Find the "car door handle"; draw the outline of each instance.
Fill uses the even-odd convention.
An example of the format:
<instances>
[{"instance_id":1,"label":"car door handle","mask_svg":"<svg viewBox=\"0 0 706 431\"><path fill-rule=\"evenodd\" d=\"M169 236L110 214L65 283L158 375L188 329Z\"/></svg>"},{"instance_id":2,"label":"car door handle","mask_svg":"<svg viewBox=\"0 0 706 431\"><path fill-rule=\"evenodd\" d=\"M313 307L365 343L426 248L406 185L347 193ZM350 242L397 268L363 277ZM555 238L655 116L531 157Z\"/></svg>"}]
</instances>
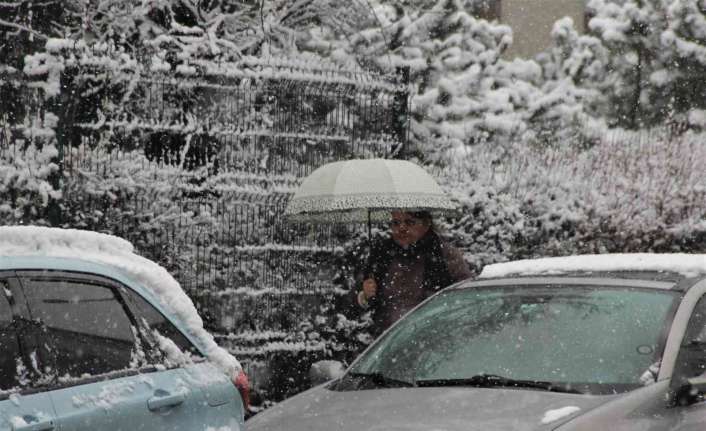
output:
<instances>
[{"instance_id":1,"label":"car door handle","mask_svg":"<svg viewBox=\"0 0 706 431\"><path fill-rule=\"evenodd\" d=\"M148 408L150 411L154 411L159 410L164 408L173 407L177 406L183 403L186 399L186 395L183 391L175 394L171 394L165 391L161 390L157 390L156 395L147 400Z\"/></svg>"},{"instance_id":2,"label":"car door handle","mask_svg":"<svg viewBox=\"0 0 706 431\"><path fill-rule=\"evenodd\" d=\"M54 429L54 423L52 420L42 421L36 421L37 418L32 416L27 416L23 417L24 422L25 420L26 425L13 425L12 428L13 431L46 431Z\"/></svg>"}]
</instances>

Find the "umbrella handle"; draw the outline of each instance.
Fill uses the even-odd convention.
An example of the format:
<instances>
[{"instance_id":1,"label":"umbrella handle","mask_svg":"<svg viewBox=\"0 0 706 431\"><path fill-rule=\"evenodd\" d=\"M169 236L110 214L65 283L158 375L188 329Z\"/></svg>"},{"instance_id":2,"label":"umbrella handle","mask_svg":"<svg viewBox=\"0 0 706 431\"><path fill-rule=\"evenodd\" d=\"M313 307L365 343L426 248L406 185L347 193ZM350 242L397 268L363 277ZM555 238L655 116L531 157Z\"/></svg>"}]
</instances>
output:
<instances>
[{"instance_id":1,"label":"umbrella handle","mask_svg":"<svg viewBox=\"0 0 706 431\"><path fill-rule=\"evenodd\" d=\"M367 222L368 232L368 247L369 253L372 253L372 234L371 232L372 230L371 225L372 227L371 218L371 212L369 208L368 208L367 212L368 218ZM375 278L371 272L369 275L368 273L368 278L373 279Z\"/></svg>"},{"instance_id":2,"label":"umbrella handle","mask_svg":"<svg viewBox=\"0 0 706 431\"><path fill-rule=\"evenodd\" d=\"M372 244L370 243L372 243L371 224L372 226L371 219L371 212L369 208L367 211L368 218L367 222L368 230L368 242L369 248Z\"/></svg>"}]
</instances>

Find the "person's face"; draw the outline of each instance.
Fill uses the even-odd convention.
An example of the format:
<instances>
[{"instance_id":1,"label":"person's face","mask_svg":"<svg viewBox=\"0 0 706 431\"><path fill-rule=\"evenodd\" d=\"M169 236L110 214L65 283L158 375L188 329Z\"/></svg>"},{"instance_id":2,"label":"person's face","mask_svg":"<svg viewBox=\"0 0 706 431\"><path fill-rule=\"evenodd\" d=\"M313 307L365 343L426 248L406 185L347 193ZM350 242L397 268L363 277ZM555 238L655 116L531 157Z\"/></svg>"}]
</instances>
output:
<instances>
[{"instance_id":1,"label":"person's face","mask_svg":"<svg viewBox=\"0 0 706 431\"><path fill-rule=\"evenodd\" d=\"M392 238L396 243L405 248L419 240L426 234L430 227L430 221L417 218L409 213L398 211L393 211L391 214L391 219L390 223Z\"/></svg>"}]
</instances>

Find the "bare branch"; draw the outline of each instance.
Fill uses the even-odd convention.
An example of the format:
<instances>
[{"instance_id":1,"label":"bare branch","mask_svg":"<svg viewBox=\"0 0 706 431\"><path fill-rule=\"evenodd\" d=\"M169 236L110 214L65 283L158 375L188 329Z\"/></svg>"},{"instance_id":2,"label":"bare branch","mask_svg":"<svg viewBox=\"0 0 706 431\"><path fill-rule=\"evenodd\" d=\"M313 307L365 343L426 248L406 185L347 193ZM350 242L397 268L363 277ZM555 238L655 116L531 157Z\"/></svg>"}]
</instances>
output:
<instances>
[{"instance_id":1,"label":"bare branch","mask_svg":"<svg viewBox=\"0 0 706 431\"><path fill-rule=\"evenodd\" d=\"M38 37L43 40L47 40L48 38L47 36L32 29L21 25L0 19L0 26L3 26L12 28L17 29L21 31L25 31Z\"/></svg>"}]
</instances>

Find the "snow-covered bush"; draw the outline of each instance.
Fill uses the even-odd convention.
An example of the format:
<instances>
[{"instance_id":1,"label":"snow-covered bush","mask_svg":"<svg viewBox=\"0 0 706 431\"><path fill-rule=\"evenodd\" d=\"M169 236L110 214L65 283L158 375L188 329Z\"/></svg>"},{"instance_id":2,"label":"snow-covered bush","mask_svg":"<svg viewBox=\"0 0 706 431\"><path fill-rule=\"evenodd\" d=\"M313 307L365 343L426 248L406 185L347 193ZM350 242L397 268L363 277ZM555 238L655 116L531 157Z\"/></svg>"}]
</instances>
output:
<instances>
[{"instance_id":1,"label":"snow-covered bush","mask_svg":"<svg viewBox=\"0 0 706 431\"><path fill-rule=\"evenodd\" d=\"M59 174L58 155L55 132L58 117L48 112L43 118L26 116L22 118L14 118L4 113L0 119L0 192L0 221L9 224L31 223L48 225L55 221L57 203L62 197Z\"/></svg>"},{"instance_id":2,"label":"snow-covered bush","mask_svg":"<svg viewBox=\"0 0 706 431\"><path fill-rule=\"evenodd\" d=\"M462 216L446 226L450 236L457 239L466 251L466 256L475 269L487 263L533 257L563 255L580 253L674 251L704 251L706 247L706 175L698 162L706 156L702 134L673 135L664 130L633 132L614 130L589 149L581 149L570 145L549 148L518 145L513 148L511 156L495 148L479 147L442 172L442 180L461 205Z\"/></svg>"},{"instance_id":3,"label":"snow-covered bush","mask_svg":"<svg viewBox=\"0 0 706 431\"><path fill-rule=\"evenodd\" d=\"M43 145L41 149L34 144L28 144L26 149L18 151L14 154L8 154L6 159L1 161L0 178L0 220L7 224L33 223L47 225L51 224L51 214L52 206L62 196L62 192L53 183L52 177L56 178L58 166L55 162L57 151L55 145Z\"/></svg>"}]
</instances>

